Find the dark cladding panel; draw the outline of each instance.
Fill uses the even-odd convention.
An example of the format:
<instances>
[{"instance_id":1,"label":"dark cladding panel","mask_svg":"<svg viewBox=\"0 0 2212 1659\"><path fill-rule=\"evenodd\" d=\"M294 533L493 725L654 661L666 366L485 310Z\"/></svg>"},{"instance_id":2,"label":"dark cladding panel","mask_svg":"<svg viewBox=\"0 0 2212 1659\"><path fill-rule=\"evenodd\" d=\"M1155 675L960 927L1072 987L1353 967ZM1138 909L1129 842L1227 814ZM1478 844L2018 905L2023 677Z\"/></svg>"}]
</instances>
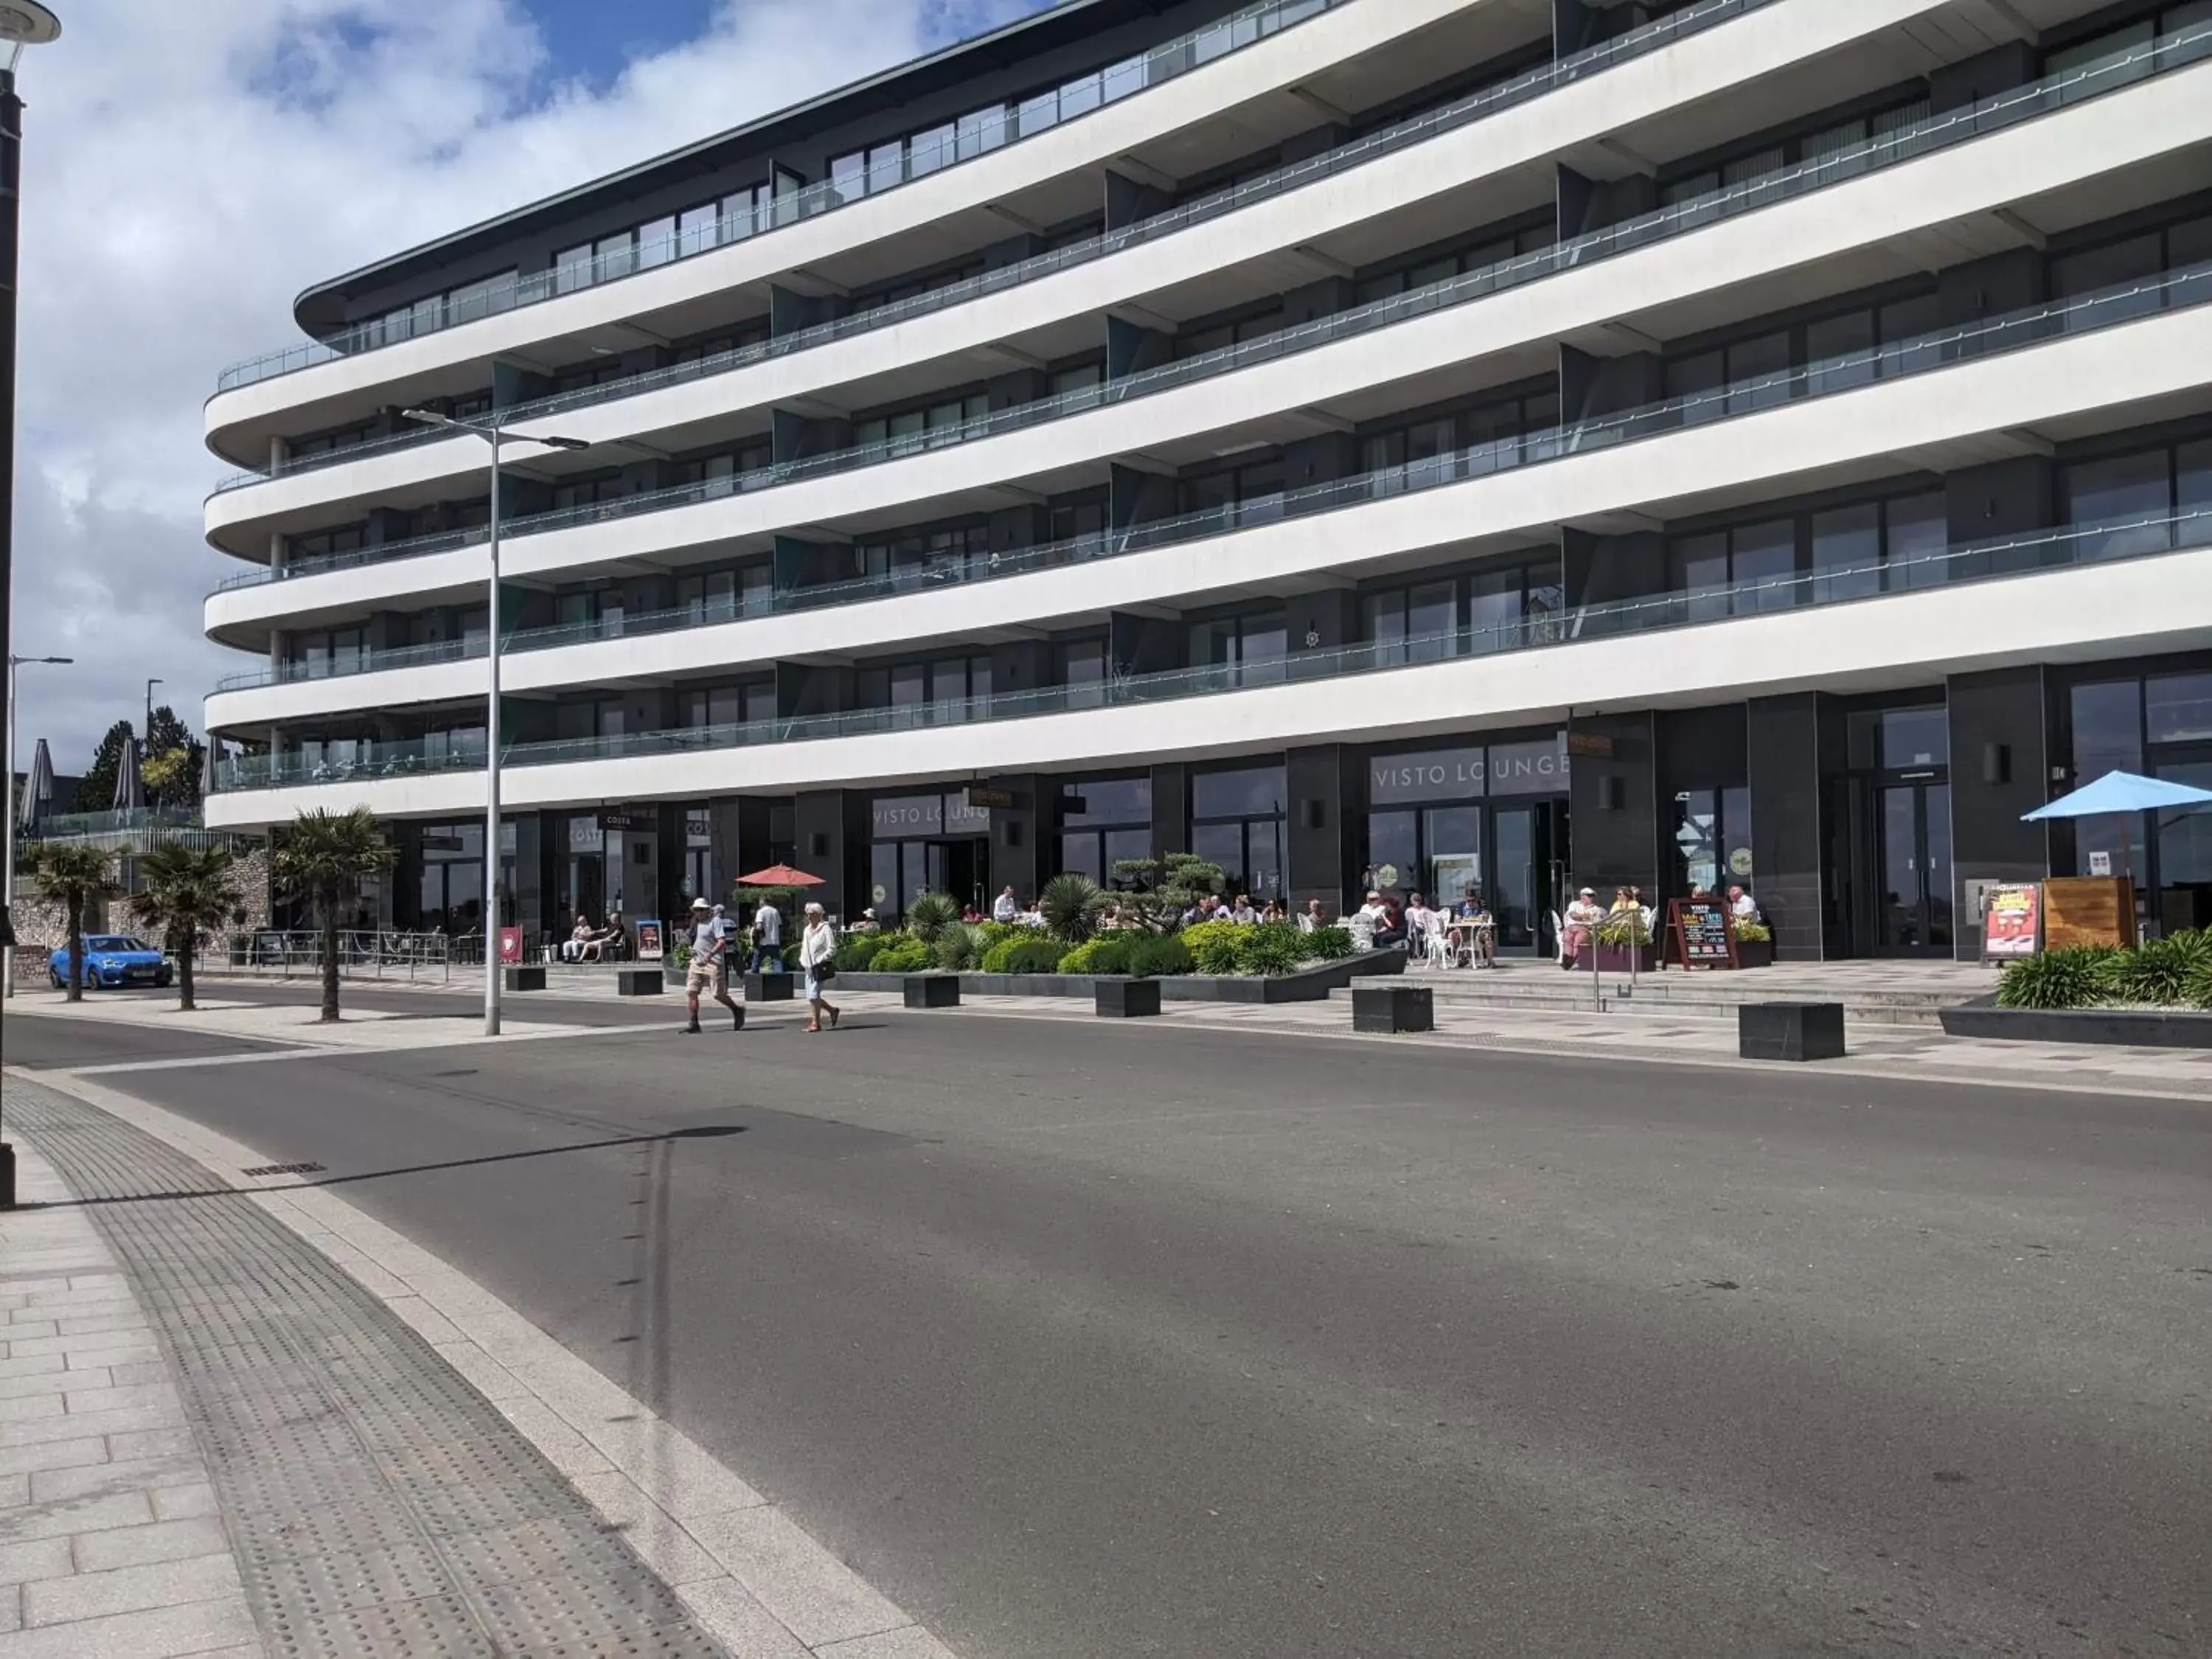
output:
<instances>
[{"instance_id":1,"label":"dark cladding panel","mask_svg":"<svg viewBox=\"0 0 2212 1659\"><path fill-rule=\"evenodd\" d=\"M2043 824L2021 822L2021 816L2045 803L2048 759L2045 744L2046 692L2043 669L2033 665L1951 678L1948 686L1950 752L1950 794L1954 878L1955 953L1960 961L1978 958L1981 945L1978 882L2039 880L2049 873L2047 835Z\"/></svg>"},{"instance_id":2,"label":"dark cladding panel","mask_svg":"<svg viewBox=\"0 0 2212 1659\"><path fill-rule=\"evenodd\" d=\"M1773 930L1778 957L1815 961L1825 957L1819 703L1814 693L1753 699L1747 706L1748 771L1757 900Z\"/></svg>"}]
</instances>

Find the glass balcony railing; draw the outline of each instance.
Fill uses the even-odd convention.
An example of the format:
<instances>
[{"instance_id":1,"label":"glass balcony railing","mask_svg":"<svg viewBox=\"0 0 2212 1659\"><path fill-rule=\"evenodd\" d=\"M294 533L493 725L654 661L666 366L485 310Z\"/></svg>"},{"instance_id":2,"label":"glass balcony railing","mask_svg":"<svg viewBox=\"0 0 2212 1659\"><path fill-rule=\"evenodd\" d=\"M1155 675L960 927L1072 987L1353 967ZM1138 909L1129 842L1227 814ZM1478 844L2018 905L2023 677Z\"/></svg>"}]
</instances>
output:
<instances>
[{"instance_id":1,"label":"glass balcony railing","mask_svg":"<svg viewBox=\"0 0 2212 1659\"><path fill-rule=\"evenodd\" d=\"M851 447L720 478L519 518L502 526L503 537L520 537L688 506L902 459L1071 416L1298 353L1462 305L1882 169L2212 57L2212 22L1898 129L1876 138L1720 188L1547 248L1285 330L1114 380L993 411L924 434ZM485 539L480 529L430 535L289 565L279 571L256 566L224 581L220 590L470 546Z\"/></svg>"},{"instance_id":2,"label":"glass balcony railing","mask_svg":"<svg viewBox=\"0 0 2212 1659\"><path fill-rule=\"evenodd\" d=\"M1268 660L1118 677L1104 683L1055 686L965 699L731 725L651 731L611 737L517 744L502 750L503 766L532 766L710 751L1031 717L1272 687L1747 618L2057 569L2123 562L2212 545L2212 508L2115 519L2052 531L1980 541L1900 559L1839 563L1791 576L1710 586L1395 641L1297 653ZM439 743L364 744L356 758L336 762L295 754L234 757L219 766L216 787L224 792L480 769L483 755Z\"/></svg>"},{"instance_id":3,"label":"glass balcony railing","mask_svg":"<svg viewBox=\"0 0 2212 1659\"><path fill-rule=\"evenodd\" d=\"M1030 102L978 124L966 122L933 147L909 146L896 180L872 173L859 185L843 179L822 180L721 216L708 234L694 229L633 244L589 260L501 279L471 290L467 301L414 308L398 331L382 319L369 320L320 339L259 356L224 368L218 376L218 393L544 301L763 234L945 170L1189 72L1345 3L1348 0L1263 0L1100 71L1095 100L1087 95L1075 106L1056 99L1047 110Z\"/></svg>"},{"instance_id":4,"label":"glass balcony railing","mask_svg":"<svg viewBox=\"0 0 2212 1659\"><path fill-rule=\"evenodd\" d=\"M1546 428L1236 505L1150 521L1120 532L1094 534L840 581L781 590L716 605L692 605L503 633L503 654L659 634L923 592L1075 565L1475 479L1521 466L1537 465L1932 371L2212 301L2212 261L2185 270L1756 376L1595 419ZM372 672L483 655L483 638L363 653L346 673ZM218 692L339 676L328 665L296 663L243 672L219 682Z\"/></svg>"},{"instance_id":5,"label":"glass balcony railing","mask_svg":"<svg viewBox=\"0 0 2212 1659\"><path fill-rule=\"evenodd\" d=\"M1459 129L1778 0L1699 0L1697 3L1555 63L1547 64L1375 131L1353 142L1133 223L1017 263L856 313L689 362L513 405L501 414L509 426L691 382L882 328L1014 288L1282 195ZM441 428L413 427L391 434L286 461L272 469L240 471L218 482L214 495L452 436Z\"/></svg>"}]
</instances>

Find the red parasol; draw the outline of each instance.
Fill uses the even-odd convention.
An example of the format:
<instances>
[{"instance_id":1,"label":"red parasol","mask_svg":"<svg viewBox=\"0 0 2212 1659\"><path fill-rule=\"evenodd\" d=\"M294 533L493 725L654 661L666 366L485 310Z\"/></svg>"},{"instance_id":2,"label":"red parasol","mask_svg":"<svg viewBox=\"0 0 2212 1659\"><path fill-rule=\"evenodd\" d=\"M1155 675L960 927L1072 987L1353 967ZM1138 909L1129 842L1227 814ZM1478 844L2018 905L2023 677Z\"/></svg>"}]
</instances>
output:
<instances>
[{"instance_id":1,"label":"red parasol","mask_svg":"<svg viewBox=\"0 0 2212 1659\"><path fill-rule=\"evenodd\" d=\"M745 887L769 888L798 888L823 884L825 878L801 871L783 864L778 864L739 878L737 884Z\"/></svg>"}]
</instances>

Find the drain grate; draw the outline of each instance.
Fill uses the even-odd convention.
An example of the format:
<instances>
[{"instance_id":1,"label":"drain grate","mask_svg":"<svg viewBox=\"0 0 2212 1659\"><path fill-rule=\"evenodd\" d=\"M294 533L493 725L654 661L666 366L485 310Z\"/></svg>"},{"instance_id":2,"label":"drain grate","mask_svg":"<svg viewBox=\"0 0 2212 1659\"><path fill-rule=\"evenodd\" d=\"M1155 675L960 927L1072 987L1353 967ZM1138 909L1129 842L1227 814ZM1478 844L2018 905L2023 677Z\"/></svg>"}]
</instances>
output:
<instances>
[{"instance_id":1,"label":"drain grate","mask_svg":"<svg viewBox=\"0 0 2212 1659\"><path fill-rule=\"evenodd\" d=\"M259 1177L280 1175L295 1175L324 1172L326 1166L316 1162L294 1162L266 1164L241 1169L240 1173L248 1176Z\"/></svg>"},{"instance_id":2,"label":"drain grate","mask_svg":"<svg viewBox=\"0 0 2212 1659\"><path fill-rule=\"evenodd\" d=\"M55 1091L9 1079L5 1116L51 1160L79 1197L106 1200L90 1209L154 1324L216 1488L270 1659L729 1659L666 1586L525 1438L424 1340L336 1266L240 1192L152 1137ZM248 1174L313 1173L320 1164L267 1164Z\"/></svg>"}]
</instances>

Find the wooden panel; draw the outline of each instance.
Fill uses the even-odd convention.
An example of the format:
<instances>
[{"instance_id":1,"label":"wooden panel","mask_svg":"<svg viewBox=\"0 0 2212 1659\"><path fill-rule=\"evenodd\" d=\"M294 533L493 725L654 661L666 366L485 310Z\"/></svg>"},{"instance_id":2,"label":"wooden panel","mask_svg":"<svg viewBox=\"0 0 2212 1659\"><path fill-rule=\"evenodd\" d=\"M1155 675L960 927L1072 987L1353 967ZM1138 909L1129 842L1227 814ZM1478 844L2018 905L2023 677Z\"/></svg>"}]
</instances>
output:
<instances>
[{"instance_id":1,"label":"wooden panel","mask_svg":"<svg viewBox=\"0 0 2212 1659\"><path fill-rule=\"evenodd\" d=\"M2136 943L2135 894L2130 877L2054 878L2045 884L2044 945L2048 951L2079 945L2133 946Z\"/></svg>"}]
</instances>

